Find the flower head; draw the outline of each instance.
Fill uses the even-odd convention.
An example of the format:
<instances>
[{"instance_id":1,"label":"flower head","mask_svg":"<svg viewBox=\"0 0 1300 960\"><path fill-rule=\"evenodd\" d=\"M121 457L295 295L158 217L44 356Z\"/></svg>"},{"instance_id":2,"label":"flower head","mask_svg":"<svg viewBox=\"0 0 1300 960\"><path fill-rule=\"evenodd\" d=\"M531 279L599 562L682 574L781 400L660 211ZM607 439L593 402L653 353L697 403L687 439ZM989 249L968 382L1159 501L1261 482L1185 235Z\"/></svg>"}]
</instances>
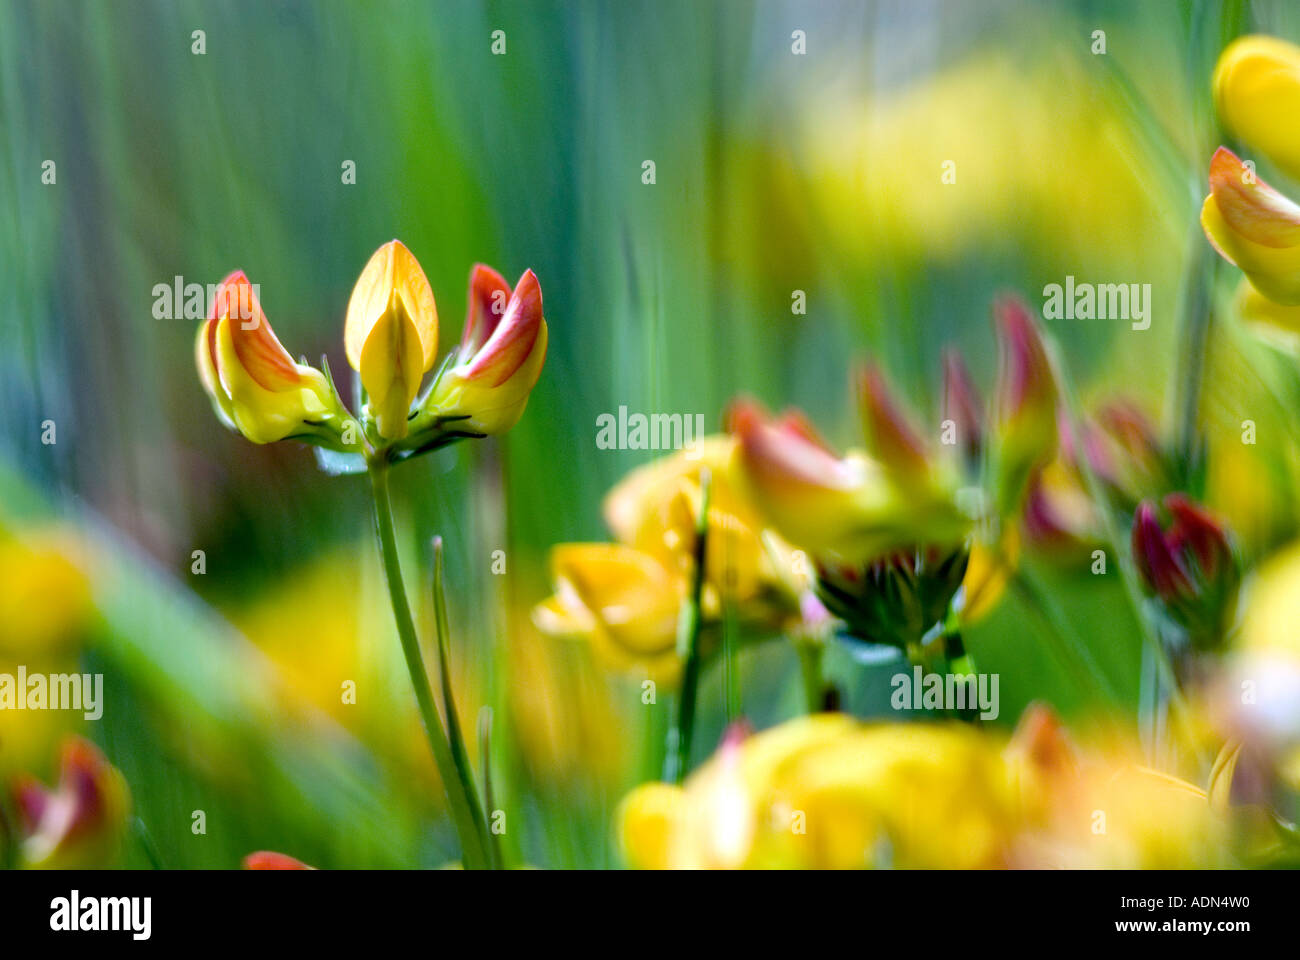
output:
<instances>
[{"instance_id":1,"label":"flower head","mask_svg":"<svg viewBox=\"0 0 1300 960\"><path fill-rule=\"evenodd\" d=\"M196 341L196 360L200 378L220 420L256 443L267 443L291 437L309 439L337 426L346 416L322 371L295 362L275 335L248 280L241 270L228 275L219 286L207 320L200 326Z\"/></svg>"},{"instance_id":2,"label":"flower head","mask_svg":"<svg viewBox=\"0 0 1300 960\"><path fill-rule=\"evenodd\" d=\"M548 328L543 315L542 295L538 279L531 270L526 270L513 291L497 271L480 264L471 271L467 317L461 343L453 366L441 372L425 406L425 412L467 432L486 435L505 433L517 422L540 375L547 351Z\"/></svg>"}]
</instances>

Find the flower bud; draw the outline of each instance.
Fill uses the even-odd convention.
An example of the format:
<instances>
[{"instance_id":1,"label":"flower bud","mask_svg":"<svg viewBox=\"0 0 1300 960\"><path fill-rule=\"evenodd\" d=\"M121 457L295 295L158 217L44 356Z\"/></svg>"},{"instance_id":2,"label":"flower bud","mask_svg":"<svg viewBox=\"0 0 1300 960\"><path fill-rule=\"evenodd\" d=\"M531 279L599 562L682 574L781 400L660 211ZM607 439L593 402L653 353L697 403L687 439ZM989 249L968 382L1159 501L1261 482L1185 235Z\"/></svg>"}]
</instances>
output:
<instances>
[{"instance_id":1,"label":"flower bud","mask_svg":"<svg viewBox=\"0 0 1300 960\"><path fill-rule=\"evenodd\" d=\"M1300 178L1300 129L1285 119L1300 115L1300 46L1270 36L1250 35L1240 37L1225 48L1218 60L1213 79L1214 100L1220 121L1235 136L1266 155L1290 176Z\"/></svg>"},{"instance_id":2,"label":"flower bud","mask_svg":"<svg viewBox=\"0 0 1300 960\"><path fill-rule=\"evenodd\" d=\"M196 342L196 361L200 378L220 420L257 444L268 443L291 437L304 437L319 433L323 427L337 426L346 416L322 371L295 362L279 341L264 314L251 284L240 270L226 276L219 287L207 321L200 326Z\"/></svg>"},{"instance_id":3,"label":"flower bud","mask_svg":"<svg viewBox=\"0 0 1300 960\"><path fill-rule=\"evenodd\" d=\"M928 484L905 488L897 485L875 460L854 452L841 459L827 448L801 413L789 412L774 421L754 402L742 399L734 404L728 416L729 428L740 438L739 474L751 498L775 530L791 544L833 564L859 564L918 543L961 543L969 529L969 521L949 498L942 497Z\"/></svg>"},{"instance_id":4,"label":"flower bud","mask_svg":"<svg viewBox=\"0 0 1300 960\"><path fill-rule=\"evenodd\" d=\"M1054 456L1058 443L1057 420L1057 389L1049 361L1037 327L1024 304L1019 299L1007 296L999 299L994 308L1001 352L996 395L996 418L994 434L994 476L996 504L1000 515L1007 518L1018 511L1034 474Z\"/></svg>"},{"instance_id":5,"label":"flower bud","mask_svg":"<svg viewBox=\"0 0 1300 960\"><path fill-rule=\"evenodd\" d=\"M93 744L79 737L69 737L63 744L58 787L51 791L31 777L19 777L14 789L22 841L20 853L23 864L29 867L56 869L83 869L110 866L117 856L125 827L130 803L125 781Z\"/></svg>"},{"instance_id":6,"label":"flower bud","mask_svg":"<svg viewBox=\"0 0 1300 960\"><path fill-rule=\"evenodd\" d=\"M454 366L441 373L425 405L425 411L468 433L491 435L505 433L518 421L544 364L548 337L539 282L532 270L526 270L513 291L496 271L479 264L471 272L466 325Z\"/></svg>"},{"instance_id":7,"label":"flower bud","mask_svg":"<svg viewBox=\"0 0 1300 960\"><path fill-rule=\"evenodd\" d=\"M1194 646L1204 648L1218 645L1235 612L1240 573L1235 555L1223 526L1204 509L1182 494L1171 494L1164 499L1164 507L1171 521L1163 528L1155 505L1145 500L1137 507L1132 532L1132 548L1134 563L1146 589L1160 599L1172 618L1187 630Z\"/></svg>"},{"instance_id":8,"label":"flower bud","mask_svg":"<svg viewBox=\"0 0 1300 960\"><path fill-rule=\"evenodd\" d=\"M894 481L903 485L929 482L930 467L925 444L916 433L891 395L882 373L877 366L867 365L858 374L858 392L862 419L867 436L868 446Z\"/></svg>"},{"instance_id":9,"label":"flower bud","mask_svg":"<svg viewBox=\"0 0 1300 960\"><path fill-rule=\"evenodd\" d=\"M1211 192L1202 207L1201 222L1207 237L1218 253L1244 272L1258 291L1275 302L1285 305L1300 305L1300 207L1264 182L1233 153L1221 146L1212 157L1209 180Z\"/></svg>"},{"instance_id":10,"label":"flower bud","mask_svg":"<svg viewBox=\"0 0 1300 960\"><path fill-rule=\"evenodd\" d=\"M359 375L368 397L368 410L381 437L397 440L407 435L409 412L425 374L432 365L437 353L438 317L432 290L418 261L401 242L393 239L375 251L355 284L348 306L345 325L345 345L348 362Z\"/></svg>"}]
</instances>

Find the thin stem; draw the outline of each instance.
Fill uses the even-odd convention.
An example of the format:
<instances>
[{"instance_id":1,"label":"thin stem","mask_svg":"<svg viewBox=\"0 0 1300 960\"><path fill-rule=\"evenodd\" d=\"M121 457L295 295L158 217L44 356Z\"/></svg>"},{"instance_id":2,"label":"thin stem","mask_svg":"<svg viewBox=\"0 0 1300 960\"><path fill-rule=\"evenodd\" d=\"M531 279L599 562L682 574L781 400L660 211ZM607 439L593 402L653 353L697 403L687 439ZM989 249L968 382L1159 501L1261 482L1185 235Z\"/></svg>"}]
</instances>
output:
<instances>
[{"instance_id":1,"label":"thin stem","mask_svg":"<svg viewBox=\"0 0 1300 960\"><path fill-rule=\"evenodd\" d=\"M490 817L495 816L496 806L491 769L491 736L493 713L491 706L484 706L479 713L478 727L481 765L483 772L483 792L485 803L485 809ZM486 834L489 852L493 868L499 870L504 868L504 855L499 834L488 829Z\"/></svg>"},{"instance_id":2,"label":"thin stem","mask_svg":"<svg viewBox=\"0 0 1300 960\"><path fill-rule=\"evenodd\" d=\"M676 725L670 733L669 768L666 779L678 784L684 779L689 760L693 734L701 661L699 641L702 621L701 605L706 563L708 531L707 523L710 500L710 474L704 469L701 473L701 504L696 531L692 590L679 627L679 646L684 662Z\"/></svg>"},{"instance_id":3,"label":"thin stem","mask_svg":"<svg viewBox=\"0 0 1300 960\"><path fill-rule=\"evenodd\" d=\"M440 683L449 744L458 775L467 795L474 801L472 807L476 828L487 847L489 835L484 811L477 802L472 768L469 760L452 688L450 658L450 637L443 579L444 550L441 536L433 538L434 567L433 572L433 587Z\"/></svg>"},{"instance_id":4,"label":"thin stem","mask_svg":"<svg viewBox=\"0 0 1300 960\"><path fill-rule=\"evenodd\" d=\"M812 715L821 712L823 704L824 688L822 665L824 646L820 641L812 638L796 638L794 644L799 657L802 681L807 712Z\"/></svg>"},{"instance_id":5,"label":"thin stem","mask_svg":"<svg viewBox=\"0 0 1300 960\"><path fill-rule=\"evenodd\" d=\"M438 713L421 653L402 578L395 535L388 481L388 464L381 459L373 459L369 466L375 510L377 536L392 608L407 668L415 693L422 722L447 799L461 844L463 866L467 869L482 869L489 865L481 834L477 831L474 813L478 803L460 777Z\"/></svg>"}]
</instances>

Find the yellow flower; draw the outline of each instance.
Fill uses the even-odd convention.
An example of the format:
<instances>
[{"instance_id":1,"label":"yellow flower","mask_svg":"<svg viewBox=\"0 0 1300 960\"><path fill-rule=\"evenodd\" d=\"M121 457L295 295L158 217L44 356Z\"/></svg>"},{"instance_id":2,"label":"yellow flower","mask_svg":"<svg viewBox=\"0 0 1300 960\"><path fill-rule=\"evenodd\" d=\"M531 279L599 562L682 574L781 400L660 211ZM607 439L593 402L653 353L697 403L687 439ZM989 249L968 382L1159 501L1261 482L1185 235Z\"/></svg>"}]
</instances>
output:
<instances>
[{"instance_id":1,"label":"yellow flower","mask_svg":"<svg viewBox=\"0 0 1300 960\"><path fill-rule=\"evenodd\" d=\"M810 576L795 561L791 547L763 525L760 516L736 483L737 440L726 435L701 438L688 448L633 470L608 493L603 503L606 522L618 540L616 544L564 544L551 553L557 593L534 610L535 624L549 635L586 638L605 665L675 680L679 667L676 650L677 619L694 575L696 533L703 504L702 477L707 470L710 478L707 538L701 606L706 626L715 626L726 610L732 611L743 624L760 630L777 630L801 618L799 597L810 588Z\"/></svg>"},{"instance_id":2,"label":"yellow flower","mask_svg":"<svg viewBox=\"0 0 1300 960\"><path fill-rule=\"evenodd\" d=\"M1264 182L1234 154L1225 147L1220 147L1212 159L1209 178L1211 192L1204 202L1200 219L1208 239L1221 256L1241 269L1260 293L1279 304L1300 305L1300 207Z\"/></svg>"},{"instance_id":3,"label":"yellow flower","mask_svg":"<svg viewBox=\"0 0 1300 960\"><path fill-rule=\"evenodd\" d=\"M629 865L645 868L839 868L885 866L920 868L975 868L1001 866L1016 830L1018 801L997 739L966 726L930 724L864 724L840 714L822 714L794 720L742 741L731 733L717 753L679 788L656 783L640 787L626 798L619 811L618 830Z\"/></svg>"},{"instance_id":4,"label":"yellow flower","mask_svg":"<svg viewBox=\"0 0 1300 960\"><path fill-rule=\"evenodd\" d=\"M1295 350L1295 338L1300 335L1300 305L1283 305L1272 300L1260 293L1247 278L1243 277L1235 294L1236 311L1243 321L1265 329L1260 331L1283 335L1277 338L1280 344L1285 344L1286 335L1290 337L1290 349Z\"/></svg>"},{"instance_id":5,"label":"yellow flower","mask_svg":"<svg viewBox=\"0 0 1300 960\"><path fill-rule=\"evenodd\" d=\"M1300 177L1300 127L1294 120L1300 113L1300 47L1280 39L1261 35L1248 35L1235 40L1221 53L1213 78L1214 99L1220 120L1234 135L1266 155L1292 177Z\"/></svg>"},{"instance_id":6,"label":"yellow flower","mask_svg":"<svg viewBox=\"0 0 1300 960\"><path fill-rule=\"evenodd\" d=\"M425 407L426 412L447 421L455 429L482 435L500 434L510 429L522 414L545 361L548 337L539 282L532 270L526 270L513 291L497 272L483 265L476 265L471 273L467 319L455 365L440 374Z\"/></svg>"},{"instance_id":7,"label":"yellow flower","mask_svg":"<svg viewBox=\"0 0 1300 960\"><path fill-rule=\"evenodd\" d=\"M208 321L200 326L196 342L196 361L201 380L219 418L253 442L261 444L315 432L321 424L345 417L323 373L311 367L295 363L277 338L265 316L251 284L240 270L225 277L218 289Z\"/></svg>"},{"instance_id":8,"label":"yellow flower","mask_svg":"<svg viewBox=\"0 0 1300 960\"><path fill-rule=\"evenodd\" d=\"M746 491L778 533L792 544L828 561L849 565L866 562L890 552L920 543L960 543L968 532L969 522L951 501L925 488L901 490L876 460L853 451L841 459L829 450L801 415L790 412L772 421L756 404L742 399L734 405L729 421L740 442L740 458Z\"/></svg>"},{"instance_id":9,"label":"yellow flower","mask_svg":"<svg viewBox=\"0 0 1300 960\"><path fill-rule=\"evenodd\" d=\"M389 440L406 437L408 412L424 377L436 358L438 335L438 317L432 290L417 260L401 242L393 239L379 248L370 259L355 284L348 306L345 324L345 345L348 362L359 373L379 434Z\"/></svg>"},{"instance_id":10,"label":"yellow flower","mask_svg":"<svg viewBox=\"0 0 1300 960\"><path fill-rule=\"evenodd\" d=\"M534 609L534 620L540 630L553 636L587 637L598 658L613 669L643 672L648 678L674 682L680 666L676 652L677 619L686 594L686 582L674 571L649 554L621 544L575 543L556 546L551 555L552 576L557 593Z\"/></svg>"},{"instance_id":11,"label":"yellow flower","mask_svg":"<svg viewBox=\"0 0 1300 960\"><path fill-rule=\"evenodd\" d=\"M737 472L738 441L733 436L719 435L700 438L693 446L633 470L606 495L603 506L605 519L617 540L651 554L686 577L691 576L696 531L702 503L702 474L707 470L710 479L704 601L707 613L718 614L724 600L741 606L740 614L750 619L766 619L754 605L762 602L774 608L766 611L775 616L797 613L799 594L810 586L808 575L798 573L788 544L764 526L763 518L744 494Z\"/></svg>"}]
</instances>

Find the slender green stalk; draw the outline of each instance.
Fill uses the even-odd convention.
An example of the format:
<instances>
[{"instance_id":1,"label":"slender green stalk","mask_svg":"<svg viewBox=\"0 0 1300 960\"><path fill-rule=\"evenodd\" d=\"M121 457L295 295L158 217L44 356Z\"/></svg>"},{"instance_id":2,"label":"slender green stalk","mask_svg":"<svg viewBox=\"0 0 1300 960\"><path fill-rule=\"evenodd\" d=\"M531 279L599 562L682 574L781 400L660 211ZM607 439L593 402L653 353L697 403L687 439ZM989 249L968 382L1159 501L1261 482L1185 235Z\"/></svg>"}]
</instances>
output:
<instances>
[{"instance_id":1,"label":"slender green stalk","mask_svg":"<svg viewBox=\"0 0 1300 960\"><path fill-rule=\"evenodd\" d=\"M479 713L478 731L479 737L481 766L483 773L483 792L486 812L490 818L495 815L496 808L491 767L491 736L493 713L491 706L484 706ZM500 835L489 828L486 833L489 853L493 869L503 869L505 860Z\"/></svg>"},{"instance_id":2,"label":"slender green stalk","mask_svg":"<svg viewBox=\"0 0 1300 960\"><path fill-rule=\"evenodd\" d=\"M164 870L161 856L155 843L142 818L136 816L131 819L131 829L151 865L152 870Z\"/></svg>"},{"instance_id":3,"label":"slender green stalk","mask_svg":"<svg viewBox=\"0 0 1300 960\"><path fill-rule=\"evenodd\" d=\"M475 796L473 773L464 739L452 688L450 658L450 637L443 579L443 562L444 555L442 538L438 536L433 539L434 568L433 573L433 587L440 683L449 744L458 775L468 796L473 800L472 810L475 816L475 826L487 847L489 834L483 809L479 805Z\"/></svg>"},{"instance_id":4,"label":"slender green stalk","mask_svg":"<svg viewBox=\"0 0 1300 960\"><path fill-rule=\"evenodd\" d=\"M679 649L684 661L676 724L670 734L666 780L679 784L684 779L689 760L692 741L701 663L700 638L702 619L701 604L707 553L708 528L707 524L710 499L710 475L706 469L701 474L701 505L696 532L694 555L694 570L691 594L679 626Z\"/></svg>"},{"instance_id":5,"label":"slender green stalk","mask_svg":"<svg viewBox=\"0 0 1300 960\"><path fill-rule=\"evenodd\" d=\"M822 668L824 645L818 640L811 638L795 637L794 644L799 657L802 681L807 712L812 715L822 711L824 687Z\"/></svg>"},{"instance_id":6,"label":"slender green stalk","mask_svg":"<svg viewBox=\"0 0 1300 960\"><path fill-rule=\"evenodd\" d=\"M406 664L416 697L422 722L446 795L462 848L462 864L467 869L484 869L489 863L482 835L478 830L474 811L478 806L471 781L468 788L460 776L438 712L422 656L401 573L388 484L388 464L381 459L372 459L369 469L375 508L377 536L392 608Z\"/></svg>"}]
</instances>

